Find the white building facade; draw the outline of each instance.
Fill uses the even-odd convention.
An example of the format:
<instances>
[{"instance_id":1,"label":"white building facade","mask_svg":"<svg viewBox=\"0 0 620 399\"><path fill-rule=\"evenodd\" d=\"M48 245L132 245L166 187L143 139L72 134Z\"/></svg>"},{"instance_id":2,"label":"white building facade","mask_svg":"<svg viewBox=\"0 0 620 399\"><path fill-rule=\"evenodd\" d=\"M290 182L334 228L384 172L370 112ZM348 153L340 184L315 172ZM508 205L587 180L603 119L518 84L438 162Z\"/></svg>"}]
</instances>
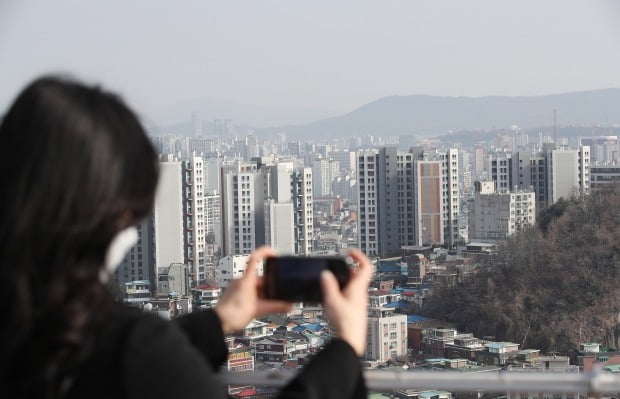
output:
<instances>
[{"instance_id":1,"label":"white building facade","mask_svg":"<svg viewBox=\"0 0 620 399\"><path fill-rule=\"evenodd\" d=\"M171 264L185 263L184 227L183 223L184 219L183 176L183 167L182 162L170 156L160 162L160 177L156 193L153 213L154 267L155 273L159 275L159 269L166 272Z\"/></svg>"},{"instance_id":2,"label":"white building facade","mask_svg":"<svg viewBox=\"0 0 620 399\"><path fill-rule=\"evenodd\" d=\"M475 197L469 201L469 228L468 235L471 242L495 242L502 241L519 231L521 231L534 225L536 221L536 196L534 190L517 190L510 192L497 192L494 181L475 182Z\"/></svg>"},{"instance_id":3,"label":"white building facade","mask_svg":"<svg viewBox=\"0 0 620 399\"><path fill-rule=\"evenodd\" d=\"M227 288L232 280L242 277L247 267L247 262L249 258L249 255L229 255L220 259L216 270L217 270L216 276L217 276L218 285L224 289ZM263 263L259 262L257 266L257 271L259 275L263 275Z\"/></svg>"},{"instance_id":4,"label":"white building facade","mask_svg":"<svg viewBox=\"0 0 620 399\"><path fill-rule=\"evenodd\" d=\"M407 357L407 315L394 313L392 309L381 307L375 307L368 310L368 335L366 351L364 357L368 360L384 362L397 357Z\"/></svg>"}]
</instances>

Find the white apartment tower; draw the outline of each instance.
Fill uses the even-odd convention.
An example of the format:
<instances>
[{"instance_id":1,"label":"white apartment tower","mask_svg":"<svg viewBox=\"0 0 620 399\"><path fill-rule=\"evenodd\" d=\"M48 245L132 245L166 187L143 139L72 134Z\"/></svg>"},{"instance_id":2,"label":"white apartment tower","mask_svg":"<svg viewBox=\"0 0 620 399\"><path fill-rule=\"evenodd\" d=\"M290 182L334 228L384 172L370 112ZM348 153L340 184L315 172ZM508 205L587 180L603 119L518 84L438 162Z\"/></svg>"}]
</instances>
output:
<instances>
[{"instance_id":1,"label":"white apartment tower","mask_svg":"<svg viewBox=\"0 0 620 399\"><path fill-rule=\"evenodd\" d=\"M561 198L569 199L573 196L589 194L589 187L590 177L589 173L590 155L590 146L582 146L577 150L555 150L549 151L548 156L549 175L547 191L548 191L548 206L556 202Z\"/></svg>"},{"instance_id":2,"label":"white apartment tower","mask_svg":"<svg viewBox=\"0 0 620 399\"><path fill-rule=\"evenodd\" d=\"M279 203L272 199L268 199L265 204L265 232L266 244L272 247L278 254L285 255L291 255L295 253L294 216L294 210L292 202Z\"/></svg>"},{"instance_id":3,"label":"white apartment tower","mask_svg":"<svg viewBox=\"0 0 620 399\"><path fill-rule=\"evenodd\" d=\"M206 180L205 181L205 193L220 193L221 187L220 176L220 170L222 163L220 158L214 157L209 157L204 160L204 172Z\"/></svg>"},{"instance_id":4,"label":"white apartment tower","mask_svg":"<svg viewBox=\"0 0 620 399\"><path fill-rule=\"evenodd\" d=\"M206 181L206 177L204 171L204 162L201 156L193 156L190 160L185 162L184 174L185 190L184 194L185 202L185 228L186 232L185 237L187 263L194 281L194 285L206 284L205 265L205 251L207 227L206 209L207 205L204 193Z\"/></svg>"},{"instance_id":5,"label":"white apartment tower","mask_svg":"<svg viewBox=\"0 0 620 399\"><path fill-rule=\"evenodd\" d=\"M457 245L459 238L459 233L458 220L460 213L459 165L459 154L458 149L449 149L445 152L434 152L432 158L434 159L438 158L442 163L442 188L443 192L442 199L442 208L444 216L443 222L444 228L444 242L449 248L453 248Z\"/></svg>"},{"instance_id":6,"label":"white apartment tower","mask_svg":"<svg viewBox=\"0 0 620 399\"><path fill-rule=\"evenodd\" d=\"M245 254L260 245L267 244L274 246L282 253L309 255L312 251L313 225L313 206L312 169L295 167L294 162L280 162L270 165L266 165L259 169L255 163L240 163L222 168L221 222L223 255Z\"/></svg>"},{"instance_id":7,"label":"white apartment tower","mask_svg":"<svg viewBox=\"0 0 620 399\"><path fill-rule=\"evenodd\" d=\"M312 254L313 226L314 221L313 214L312 168L306 167L302 168L298 168L291 173L291 186L294 215L294 227L295 253L299 255L308 255Z\"/></svg>"},{"instance_id":8,"label":"white apartment tower","mask_svg":"<svg viewBox=\"0 0 620 399\"><path fill-rule=\"evenodd\" d=\"M222 241L222 256L248 254L257 247L265 243L265 229L264 208L265 184L263 176L259 171L256 164L237 161L234 165L225 166L221 167L221 207Z\"/></svg>"},{"instance_id":9,"label":"white apartment tower","mask_svg":"<svg viewBox=\"0 0 620 399\"><path fill-rule=\"evenodd\" d=\"M332 181L339 175L340 167L340 162L329 159L323 158L314 160L312 165L313 183L313 192L316 197L326 197L332 195L331 186Z\"/></svg>"},{"instance_id":10,"label":"white apartment tower","mask_svg":"<svg viewBox=\"0 0 620 399\"><path fill-rule=\"evenodd\" d=\"M160 162L160 176L155 198L153 214L153 241L155 253L154 260L154 271L158 275L160 270L166 272L172 263L185 263L184 232L184 205L185 201L183 195L183 163L169 156Z\"/></svg>"},{"instance_id":11,"label":"white apartment tower","mask_svg":"<svg viewBox=\"0 0 620 399\"><path fill-rule=\"evenodd\" d=\"M469 241L495 242L504 240L515 233L534 225L536 220L536 197L533 190L517 190L510 192L497 192L494 181L475 182L475 197L469 201Z\"/></svg>"},{"instance_id":12,"label":"white apartment tower","mask_svg":"<svg viewBox=\"0 0 620 399\"><path fill-rule=\"evenodd\" d=\"M271 210L270 214L273 218L265 217L268 222L270 232L267 236L271 235L273 240L277 240L282 243L283 249L288 253L295 253L301 255L309 255L312 251L313 221L313 198L312 169L296 167L292 161L279 161L272 165L264 166L262 170L268 183L267 196L274 203L270 205ZM288 242L289 232L293 234L293 248L290 252L287 244L283 244ZM273 230L276 226L280 227Z\"/></svg>"}]
</instances>

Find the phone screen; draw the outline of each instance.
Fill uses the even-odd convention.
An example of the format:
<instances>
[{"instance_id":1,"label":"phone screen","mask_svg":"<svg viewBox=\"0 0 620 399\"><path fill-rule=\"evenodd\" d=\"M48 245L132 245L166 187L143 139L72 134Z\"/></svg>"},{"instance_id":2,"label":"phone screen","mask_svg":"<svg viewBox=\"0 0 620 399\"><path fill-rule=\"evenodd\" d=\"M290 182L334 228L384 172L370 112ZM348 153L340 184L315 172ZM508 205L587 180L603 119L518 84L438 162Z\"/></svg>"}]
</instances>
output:
<instances>
[{"instance_id":1,"label":"phone screen","mask_svg":"<svg viewBox=\"0 0 620 399\"><path fill-rule=\"evenodd\" d=\"M321 272L326 269L332 271L338 280L341 289L346 285L349 279L350 270L348 264L343 258L333 257L304 257L287 256L266 258L264 274L264 297L270 299L277 299L295 302L322 302L322 293L320 279Z\"/></svg>"}]
</instances>

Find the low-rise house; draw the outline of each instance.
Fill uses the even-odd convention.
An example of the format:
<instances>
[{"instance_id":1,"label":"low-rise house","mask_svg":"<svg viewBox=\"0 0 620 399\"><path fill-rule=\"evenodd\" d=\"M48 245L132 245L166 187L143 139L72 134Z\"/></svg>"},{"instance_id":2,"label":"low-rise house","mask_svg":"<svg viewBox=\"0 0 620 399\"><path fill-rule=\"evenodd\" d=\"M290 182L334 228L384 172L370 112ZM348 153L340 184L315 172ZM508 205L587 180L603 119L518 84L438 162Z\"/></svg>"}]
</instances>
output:
<instances>
[{"instance_id":1,"label":"low-rise house","mask_svg":"<svg viewBox=\"0 0 620 399\"><path fill-rule=\"evenodd\" d=\"M393 302L395 302L401 299L401 293L395 293L391 291L383 291L370 288L369 293L369 307L381 307Z\"/></svg>"},{"instance_id":2,"label":"low-rise house","mask_svg":"<svg viewBox=\"0 0 620 399\"><path fill-rule=\"evenodd\" d=\"M454 339L453 344L447 344L445 348L445 356L448 358L463 358L472 361L477 359L479 352L486 350L486 348L479 339L468 333L469 336L462 336Z\"/></svg>"},{"instance_id":3,"label":"low-rise house","mask_svg":"<svg viewBox=\"0 0 620 399\"><path fill-rule=\"evenodd\" d=\"M516 357L517 362L527 364L529 364L536 361L540 356L540 350L536 349L525 349L518 351Z\"/></svg>"},{"instance_id":4,"label":"low-rise house","mask_svg":"<svg viewBox=\"0 0 620 399\"><path fill-rule=\"evenodd\" d=\"M505 342L489 342L484 345L487 347L487 351L482 351L478 353L478 361L486 364L490 364L499 366L503 366L509 363L513 359L515 359L519 350L519 346L517 343Z\"/></svg>"},{"instance_id":5,"label":"low-rise house","mask_svg":"<svg viewBox=\"0 0 620 399\"><path fill-rule=\"evenodd\" d=\"M252 320L244 329L240 331L233 334L235 338L236 342L242 343L249 346L253 346L255 341L264 337L268 336L268 332L267 332L269 324L258 320Z\"/></svg>"},{"instance_id":6,"label":"low-rise house","mask_svg":"<svg viewBox=\"0 0 620 399\"><path fill-rule=\"evenodd\" d=\"M191 293L194 305L194 307L203 309L208 308L214 308L218 301L221 293L221 288L216 285L200 285L196 287L191 289Z\"/></svg>"},{"instance_id":7,"label":"low-rise house","mask_svg":"<svg viewBox=\"0 0 620 399\"><path fill-rule=\"evenodd\" d=\"M255 341L255 352L257 360L270 363L283 363L293 357L305 356L309 351L308 339L302 334L291 332L287 332L285 336L279 335L274 335Z\"/></svg>"},{"instance_id":8,"label":"low-rise house","mask_svg":"<svg viewBox=\"0 0 620 399\"><path fill-rule=\"evenodd\" d=\"M603 368L611 366L620 365L620 352L616 351L601 351L600 345L591 343L587 344L581 344L581 350L577 355L579 365L584 372L592 372L596 366L599 365Z\"/></svg>"},{"instance_id":9,"label":"low-rise house","mask_svg":"<svg viewBox=\"0 0 620 399\"><path fill-rule=\"evenodd\" d=\"M126 282L122 287L123 302L133 305L143 305L149 302L151 297L150 284L149 280L138 280L134 281Z\"/></svg>"},{"instance_id":10,"label":"low-rise house","mask_svg":"<svg viewBox=\"0 0 620 399\"><path fill-rule=\"evenodd\" d=\"M449 329L440 328L436 329L433 329L425 334L423 338L423 349L424 353L429 354L435 356L445 356L445 351L446 345L454 344L454 339L458 333L456 329Z\"/></svg>"}]
</instances>

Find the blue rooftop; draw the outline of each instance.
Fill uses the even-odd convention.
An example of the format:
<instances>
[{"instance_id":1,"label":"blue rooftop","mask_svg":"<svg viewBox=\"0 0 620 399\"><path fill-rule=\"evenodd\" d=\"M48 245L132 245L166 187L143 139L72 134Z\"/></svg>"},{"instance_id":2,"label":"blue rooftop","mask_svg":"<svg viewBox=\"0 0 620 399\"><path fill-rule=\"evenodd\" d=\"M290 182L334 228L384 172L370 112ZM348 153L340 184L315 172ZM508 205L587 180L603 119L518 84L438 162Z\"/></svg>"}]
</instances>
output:
<instances>
[{"instance_id":1,"label":"blue rooftop","mask_svg":"<svg viewBox=\"0 0 620 399\"><path fill-rule=\"evenodd\" d=\"M416 322L430 320L429 318L417 315L407 315L407 322L410 323L414 323Z\"/></svg>"},{"instance_id":2,"label":"blue rooftop","mask_svg":"<svg viewBox=\"0 0 620 399\"><path fill-rule=\"evenodd\" d=\"M392 302L385 305L383 306L387 308L393 308L406 307L410 304L408 302L403 300L399 300L399 301Z\"/></svg>"},{"instance_id":3,"label":"blue rooftop","mask_svg":"<svg viewBox=\"0 0 620 399\"><path fill-rule=\"evenodd\" d=\"M292 330L296 332L302 332L306 330L312 331L313 332L317 332L323 329L323 325L316 323L303 323L293 328Z\"/></svg>"},{"instance_id":4,"label":"blue rooftop","mask_svg":"<svg viewBox=\"0 0 620 399\"><path fill-rule=\"evenodd\" d=\"M382 264L377 267L377 272L382 273L400 273L401 271L401 267L397 265L393 264Z\"/></svg>"}]
</instances>

